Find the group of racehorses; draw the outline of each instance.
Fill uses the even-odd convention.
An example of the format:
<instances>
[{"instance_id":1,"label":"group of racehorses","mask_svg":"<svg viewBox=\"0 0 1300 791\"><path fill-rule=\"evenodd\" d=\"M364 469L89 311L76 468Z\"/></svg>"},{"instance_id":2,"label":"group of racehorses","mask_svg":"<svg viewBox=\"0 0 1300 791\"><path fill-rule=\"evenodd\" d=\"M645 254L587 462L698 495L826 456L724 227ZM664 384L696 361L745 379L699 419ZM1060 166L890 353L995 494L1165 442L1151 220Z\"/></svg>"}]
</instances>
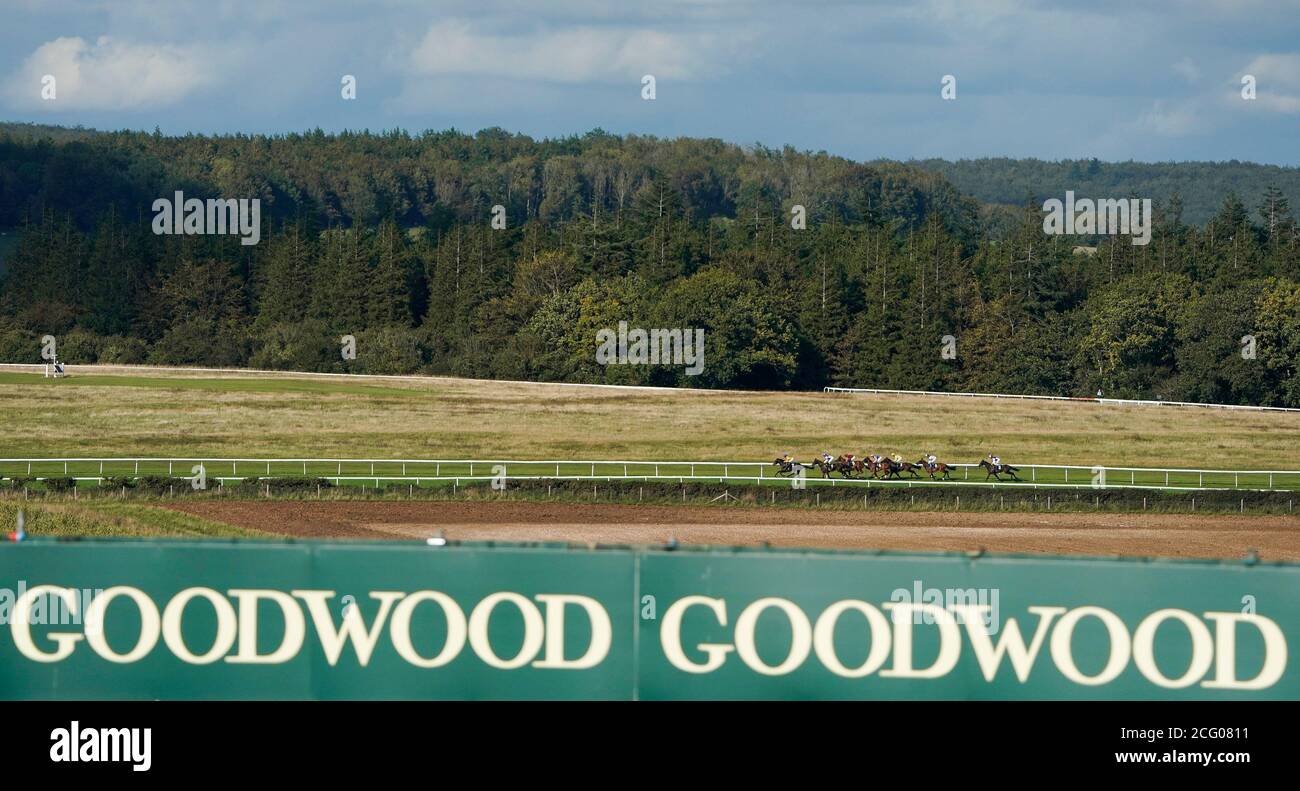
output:
<instances>
[{"instance_id":1,"label":"group of racehorses","mask_svg":"<svg viewBox=\"0 0 1300 791\"><path fill-rule=\"evenodd\" d=\"M839 472L844 478L864 477L869 473L870 477L885 479L894 478L901 479L903 474L909 474L914 478L920 478L919 471L927 472L931 479L949 480L953 467L941 461L930 462L926 457L914 463L895 459L881 455L869 455L861 458L846 453L830 459L815 457L809 465L802 464L789 458L775 458L773 464L778 467L777 475L785 477L798 475L811 468L819 469L824 478ZM986 470L986 480L991 477L1002 481L1002 475L1009 475L1012 480L1020 480L1016 475L1019 469L1008 464L994 462L983 458L978 464Z\"/></svg>"}]
</instances>

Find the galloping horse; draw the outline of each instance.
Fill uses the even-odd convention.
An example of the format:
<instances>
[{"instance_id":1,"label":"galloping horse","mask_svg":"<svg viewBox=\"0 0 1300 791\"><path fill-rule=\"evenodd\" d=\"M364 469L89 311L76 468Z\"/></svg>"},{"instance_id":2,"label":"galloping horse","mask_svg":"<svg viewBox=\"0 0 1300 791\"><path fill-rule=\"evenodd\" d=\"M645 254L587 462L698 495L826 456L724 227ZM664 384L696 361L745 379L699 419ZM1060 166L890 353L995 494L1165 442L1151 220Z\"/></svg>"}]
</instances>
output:
<instances>
[{"instance_id":1,"label":"galloping horse","mask_svg":"<svg viewBox=\"0 0 1300 791\"><path fill-rule=\"evenodd\" d=\"M862 460L856 457L851 460L844 455L835 458L836 469L840 471L846 478L852 478L854 473L862 473L864 469L864 464Z\"/></svg>"},{"instance_id":2,"label":"galloping horse","mask_svg":"<svg viewBox=\"0 0 1300 791\"><path fill-rule=\"evenodd\" d=\"M982 459L979 464L986 469L986 480L990 477L1001 480L1000 473L1009 474L1013 480L1019 481L1020 480L1016 475L1018 468L1005 464L994 465L986 459Z\"/></svg>"},{"instance_id":3,"label":"galloping horse","mask_svg":"<svg viewBox=\"0 0 1300 791\"><path fill-rule=\"evenodd\" d=\"M828 477L837 470L836 461L827 462L821 457L814 457L810 465L820 470L824 479Z\"/></svg>"},{"instance_id":4,"label":"galloping horse","mask_svg":"<svg viewBox=\"0 0 1300 791\"><path fill-rule=\"evenodd\" d=\"M805 465L795 461L786 462L783 458L775 458L772 465L779 467L776 474L783 477L793 476L807 469L809 465ZM816 460L812 464L817 465Z\"/></svg>"},{"instance_id":5,"label":"galloping horse","mask_svg":"<svg viewBox=\"0 0 1300 791\"><path fill-rule=\"evenodd\" d=\"M924 459L917 461L917 466L927 471L932 479L934 479L936 472L941 474L943 480L950 480L949 472L953 469L944 462L935 462L932 466Z\"/></svg>"},{"instance_id":6,"label":"galloping horse","mask_svg":"<svg viewBox=\"0 0 1300 791\"><path fill-rule=\"evenodd\" d=\"M881 460L881 467L885 474L885 478L893 477L897 478L901 478L900 472L906 472L911 474L915 478L919 478L919 474L915 470L921 465L915 465L910 462L902 461L897 462L887 458Z\"/></svg>"}]
</instances>

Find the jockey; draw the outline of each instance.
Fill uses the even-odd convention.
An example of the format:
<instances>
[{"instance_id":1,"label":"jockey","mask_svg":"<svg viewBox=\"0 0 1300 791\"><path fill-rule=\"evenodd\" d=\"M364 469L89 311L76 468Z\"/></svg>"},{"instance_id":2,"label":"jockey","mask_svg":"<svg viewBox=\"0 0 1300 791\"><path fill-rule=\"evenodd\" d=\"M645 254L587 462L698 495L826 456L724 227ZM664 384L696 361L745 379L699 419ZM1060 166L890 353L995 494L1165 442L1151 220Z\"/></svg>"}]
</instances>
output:
<instances>
[{"instance_id":1,"label":"jockey","mask_svg":"<svg viewBox=\"0 0 1300 791\"><path fill-rule=\"evenodd\" d=\"M782 459L782 463L786 465L790 465L794 463L794 459L791 453L787 452Z\"/></svg>"},{"instance_id":2,"label":"jockey","mask_svg":"<svg viewBox=\"0 0 1300 791\"><path fill-rule=\"evenodd\" d=\"M891 456L891 460L896 464L902 463L901 453L896 452Z\"/></svg>"},{"instance_id":3,"label":"jockey","mask_svg":"<svg viewBox=\"0 0 1300 791\"><path fill-rule=\"evenodd\" d=\"M994 467L1001 467L1001 462L1000 457L990 453L988 458Z\"/></svg>"},{"instance_id":4,"label":"jockey","mask_svg":"<svg viewBox=\"0 0 1300 791\"><path fill-rule=\"evenodd\" d=\"M852 462L854 458L854 454L850 453L844 454L844 459L848 462Z\"/></svg>"},{"instance_id":5,"label":"jockey","mask_svg":"<svg viewBox=\"0 0 1300 791\"><path fill-rule=\"evenodd\" d=\"M937 462L937 458L934 454L930 454L926 456L926 460L927 464L931 467L935 466Z\"/></svg>"},{"instance_id":6,"label":"jockey","mask_svg":"<svg viewBox=\"0 0 1300 791\"><path fill-rule=\"evenodd\" d=\"M822 458L825 463L829 464L833 463L834 459L829 452L823 450L822 454Z\"/></svg>"}]
</instances>

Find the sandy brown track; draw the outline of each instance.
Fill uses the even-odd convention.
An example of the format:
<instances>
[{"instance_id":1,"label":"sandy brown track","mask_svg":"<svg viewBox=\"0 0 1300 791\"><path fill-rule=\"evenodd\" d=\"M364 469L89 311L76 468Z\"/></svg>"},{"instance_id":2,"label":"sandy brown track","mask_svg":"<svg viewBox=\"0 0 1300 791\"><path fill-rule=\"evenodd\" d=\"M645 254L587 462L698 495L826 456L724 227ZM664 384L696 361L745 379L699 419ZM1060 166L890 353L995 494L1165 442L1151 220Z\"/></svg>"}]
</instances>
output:
<instances>
[{"instance_id":1,"label":"sandy brown track","mask_svg":"<svg viewBox=\"0 0 1300 791\"><path fill-rule=\"evenodd\" d=\"M675 537L681 543L719 545L770 545L842 549L947 550L1068 554L1208 558L1238 558L1255 549L1264 560L1300 560L1300 517L1222 515L987 513L844 511L517 502L204 501L175 503L167 506L200 517L290 537L409 539L441 535L455 540L551 541L614 544L658 544Z\"/></svg>"}]
</instances>

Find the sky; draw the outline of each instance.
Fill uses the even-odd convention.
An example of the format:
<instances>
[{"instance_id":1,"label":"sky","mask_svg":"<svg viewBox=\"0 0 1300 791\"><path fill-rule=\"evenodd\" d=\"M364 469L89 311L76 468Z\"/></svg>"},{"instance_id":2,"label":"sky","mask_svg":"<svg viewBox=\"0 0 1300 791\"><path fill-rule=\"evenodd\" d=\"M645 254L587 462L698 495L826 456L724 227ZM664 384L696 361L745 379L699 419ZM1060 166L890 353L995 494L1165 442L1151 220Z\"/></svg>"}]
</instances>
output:
<instances>
[{"instance_id":1,"label":"sky","mask_svg":"<svg viewBox=\"0 0 1300 791\"><path fill-rule=\"evenodd\" d=\"M808 2L753 0L666 0L659 2L568 0L313 0L0 0L0 120L184 133L282 133L315 129L504 129L543 138L579 134L598 127L613 133L722 138L730 142L823 151L859 160L996 156L1150 161L1231 159L1300 166L1300 0L1230 0L1046 2L1023 0ZM355 77L356 99L343 98L343 76ZM646 75L654 76L654 99L644 99ZM1253 77L1254 99L1243 98L1245 76ZM946 75L956 98L942 96Z\"/></svg>"}]
</instances>

